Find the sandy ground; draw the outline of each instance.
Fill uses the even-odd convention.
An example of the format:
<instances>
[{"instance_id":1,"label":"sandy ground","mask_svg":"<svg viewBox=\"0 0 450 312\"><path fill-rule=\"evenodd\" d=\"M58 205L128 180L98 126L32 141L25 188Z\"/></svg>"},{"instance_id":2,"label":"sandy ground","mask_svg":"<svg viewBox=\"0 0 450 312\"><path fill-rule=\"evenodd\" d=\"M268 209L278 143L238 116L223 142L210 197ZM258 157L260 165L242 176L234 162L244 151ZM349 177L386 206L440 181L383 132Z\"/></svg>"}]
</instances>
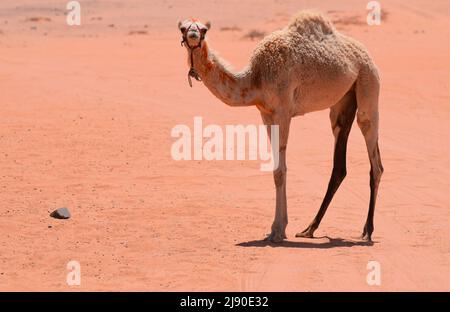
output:
<instances>
[{"instance_id":1,"label":"sandy ground","mask_svg":"<svg viewBox=\"0 0 450 312\"><path fill-rule=\"evenodd\" d=\"M370 27L365 24L367 1L278 1L274 0L190 1L169 0L82 1L82 27L70 27L65 24L65 1L18 1L0 3L0 290L80 290L307 291L450 290L450 192L450 151L448 135L450 131L450 4L445 0L380 1L385 12L381 27ZM355 125L351 134L348 155L348 176L336 196L314 240L294 238L295 233L305 228L315 215L325 192L331 170L333 140L326 110L294 119L288 151L288 240L279 246L260 242L272 223L275 195L272 174L261 172L257 161L175 161L170 157L171 129L177 124L193 125L193 116L202 116L205 124L260 124L257 108L228 108L197 82L192 90L187 83L186 51L181 48L176 20L192 16L210 19L214 25L208 36L211 46L238 68L245 66L257 41L243 38L252 30L270 32L284 26L294 11L312 7L327 13L341 31L365 43L379 66L382 78L380 146L385 167L376 214L373 247L358 241L367 213L369 194L369 165L362 135ZM81 286L66 285L67 263L73 259L81 264ZM367 263L373 260L381 264L381 287L366 284ZM58 207L68 207L73 214L70 220L53 220L48 214Z\"/></svg>"}]
</instances>

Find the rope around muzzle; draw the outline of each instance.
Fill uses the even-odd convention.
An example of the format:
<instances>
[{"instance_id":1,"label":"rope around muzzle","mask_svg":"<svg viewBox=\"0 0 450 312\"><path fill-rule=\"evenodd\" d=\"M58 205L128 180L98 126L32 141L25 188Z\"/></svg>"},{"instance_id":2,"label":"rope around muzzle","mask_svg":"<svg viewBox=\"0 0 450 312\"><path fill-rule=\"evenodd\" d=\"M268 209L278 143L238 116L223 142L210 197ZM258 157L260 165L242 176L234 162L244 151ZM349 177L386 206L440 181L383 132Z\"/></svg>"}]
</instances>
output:
<instances>
[{"instance_id":1,"label":"rope around muzzle","mask_svg":"<svg viewBox=\"0 0 450 312\"><path fill-rule=\"evenodd\" d=\"M192 26L192 23L191 26L187 29L183 35L182 41L181 42L181 46L185 45L189 48L190 52L190 68L188 74L188 81L191 88L193 87L192 81L191 77L200 82L202 81L201 77L197 71L194 67L194 61L193 56L194 50L200 48L203 41L205 37L203 33L200 32L201 34L200 40L197 46L193 47L190 46L188 41L187 38L187 34Z\"/></svg>"}]
</instances>

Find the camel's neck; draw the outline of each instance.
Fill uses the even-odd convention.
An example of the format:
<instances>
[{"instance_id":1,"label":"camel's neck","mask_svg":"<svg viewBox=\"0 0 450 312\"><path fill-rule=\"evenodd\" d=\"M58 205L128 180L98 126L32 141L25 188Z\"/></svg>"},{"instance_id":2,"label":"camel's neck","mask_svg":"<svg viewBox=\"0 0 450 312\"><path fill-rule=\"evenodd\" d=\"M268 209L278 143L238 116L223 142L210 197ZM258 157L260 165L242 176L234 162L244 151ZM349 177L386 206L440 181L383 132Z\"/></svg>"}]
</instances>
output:
<instances>
[{"instance_id":1,"label":"camel's neck","mask_svg":"<svg viewBox=\"0 0 450 312\"><path fill-rule=\"evenodd\" d=\"M193 55L194 67L199 74L207 88L218 98L228 105L233 106L247 106L256 105L258 101L258 92L252 85L252 78L251 71L247 69L241 72L234 72L227 67L220 58L217 57L208 47L207 43L203 42L202 47L193 51ZM190 62L190 56L188 61Z\"/></svg>"}]
</instances>

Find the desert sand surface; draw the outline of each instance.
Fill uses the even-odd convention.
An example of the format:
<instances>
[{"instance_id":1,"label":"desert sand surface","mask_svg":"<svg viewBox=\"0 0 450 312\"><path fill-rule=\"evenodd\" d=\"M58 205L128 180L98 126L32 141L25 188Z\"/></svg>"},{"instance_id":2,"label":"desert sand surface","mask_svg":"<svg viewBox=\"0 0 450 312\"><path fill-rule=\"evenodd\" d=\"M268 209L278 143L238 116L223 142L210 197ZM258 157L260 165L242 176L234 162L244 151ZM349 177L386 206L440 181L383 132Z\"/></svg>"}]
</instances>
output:
<instances>
[{"instance_id":1,"label":"desert sand surface","mask_svg":"<svg viewBox=\"0 0 450 312\"><path fill-rule=\"evenodd\" d=\"M20 0L0 3L0 291L314 291L450 291L450 40L450 3L445 0L380 1L384 13L380 27L366 25L367 1L349 0L308 0L182 1L178 0L82 1L82 26L66 25L66 1ZM172 144L171 129L179 123L193 127L193 116L202 116L204 124L261 124L257 108L231 108L220 102L200 82L188 87L186 51L181 47L177 21L192 16L213 21L208 37L210 45L238 69L246 65L259 38L253 40L246 35L256 31L268 33L284 27L293 13L303 9L318 9L331 18L340 31L364 42L380 70L382 85L380 104L380 147L385 171L380 188L375 219L374 245L366 244L359 239L367 214L369 197L369 163L363 138L355 124L349 139L348 173L313 240L294 237L312 221L324 196L332 168L333 140L327 110L293 119L288 149L288 239L278 246L261 241L269 231L274 215L275 192L272 173L259 171L260 161L174 161L170 153ZM81 286L69 286L66 282L68 261L75 260L81 264ZM368 261L379 261L381 268L381 286L369 286L366 281ZM66 206L73 215L68 221L49 218L51 211Z\"/></svg>"}]
</instances>

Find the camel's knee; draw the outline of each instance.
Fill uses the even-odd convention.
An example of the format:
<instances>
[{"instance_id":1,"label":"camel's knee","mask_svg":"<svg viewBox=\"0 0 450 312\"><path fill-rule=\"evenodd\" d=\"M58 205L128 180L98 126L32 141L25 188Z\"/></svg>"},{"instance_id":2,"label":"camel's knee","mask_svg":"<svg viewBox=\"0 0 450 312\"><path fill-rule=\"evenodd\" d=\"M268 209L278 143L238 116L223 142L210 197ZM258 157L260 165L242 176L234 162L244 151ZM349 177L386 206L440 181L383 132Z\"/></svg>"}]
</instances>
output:
<instances>
[{"instance_id":1,"label":"camel's knee","mask_svg":"<svg viewBox=\"0 0 450 312\"><path fill-rule=\"evenodd\" d=\"M363 113L362 112L360 116L360 112L358 112L357 122L360 129L364 136L368 133L371 127L371 122L369 118Z\"/></svg>"},{"instance_id":2,"label":"camel's knee","mask_svg":"<svg viewBox=\"0 0 450 312\"><path fill-rule=\"evenodd\" d=\"M280 187L284 184L286 177L287 168L283 167L285 168L279 168L275 171L274 172L274 179L275 185L276 187Z\"/></svg>"},{"instance_id":3,"label":"camel's knee","mask_svg":"<svg viewBox=\"0 0 450 312\"><path fill-rule=\"evenodd\" d=\"M357 122L360 129L364 136L368 135L370 131L374 132L375 134L378 130L378 114L376 113L370 113L364 110L359 110L357 113Z\"/></svg>"}]
</instances>

